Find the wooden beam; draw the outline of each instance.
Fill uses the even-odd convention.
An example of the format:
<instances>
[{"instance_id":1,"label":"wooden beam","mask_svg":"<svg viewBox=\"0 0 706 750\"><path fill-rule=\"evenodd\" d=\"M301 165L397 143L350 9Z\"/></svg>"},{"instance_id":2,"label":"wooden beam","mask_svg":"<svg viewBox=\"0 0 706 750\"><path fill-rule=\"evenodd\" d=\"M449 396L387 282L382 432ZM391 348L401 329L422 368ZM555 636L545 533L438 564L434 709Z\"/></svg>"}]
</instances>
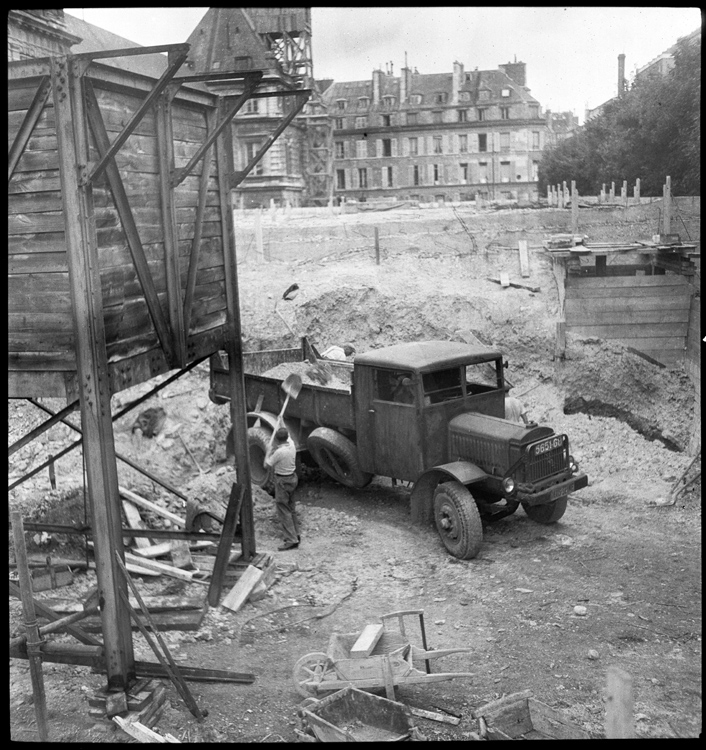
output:
<instances>
[{"instance_id":1,"label":"wooden beam","mask_svg":"<svg viewBox=\"0 0 706 750\"><path fill-rule=\"evenodd\" d=\"M106 174L116 207L128 244L135 268L153 324L168 363L174 362L172 334L161 307L144 251L134 217L115 159L111 157L106 163ZM101 158L110 151L110 141L100 111L96 95L90 80L85 80L86 111L97 149Z\"/></svg>"},{"instance_id":2,"label":"wooden beam","mask_svg":"<svg viewBox=\"0 0 706 750\"><path fill-rule=\"evenodd\" d=\"M174 342L175 364L181 368L186 364L186 342L181 291L181 279L179 267L178 237L174 193L170 178L174 163L174 147L171 114L171 100L166 93L159 98L156 107L156 122L158 153L159 181L160 200L162 211L162 225L164 241L164 250L169 316Z\"/></svg>"},{"instance_id":3,"label":"wooden beam","mask_svg":"<svg viewBox=\"0 0 706 750\"><path fill-rule=\"evenodd\" d=\"M165 509L158 505L147 500L136 493L120 486L119 491L122 497L141 507L167 519L181 527L185 527L186 523L185 519Z\"/></svg>"},{"instance_id":4,"label":"wooden beam","mask_svg":"<svg viewBox=\"0 0 706 750\"><path fill-rule=\"evenodd\" d=\"M211 132L185 167L175 170L171 178L171 187L175 187L181 183L213 144L225 128L229 125L233 118L249 98L251 94L260 82L263 73L259 71L246 78L243 93L239 95L232 107L227 112L223 114L215 128Z\"/></svg>"},{"instance_id":5,"label":"wooden beam","mask_svg":"<svg viewBox=\"0 0 706 750\"><path fill-rule=\"evenodd\" d=\"M633 703L632 688L632 677L622 669L613 666L608 668L607 679L607 685L605 727L605 735L607 739L617 738L626 739L634 737Z\"/></svg>"},{"instance_id":6,"label":"wooden beam","mask_svg":"<svg viewBox=\"0 0 706 750\"><path fill-rule=\"evenodd\" d=\"M172 59L171 49L168 67L135 112L130 120L112 143L107 152L101 157L88 178L88 182L93 182L102 172L112 158L122 146L148 111L170 82L187 57L188 53L188 45L175 45L176 53Z\"/></svg>"},{"instance_id":7,"label":"wooden beam","mask_svg":"<svg viewBox=\"0 0 706 750\"><path fill-rule=\"evenodd\" d=\"M51 89L48 75L44 75L40 80L33 100L14 139L9 151L8 158L8 183L12 177L19 161L25 149L33 131L40 117L49 96Z\"/></svg>"},{"instance_id":8,"label":"wooden beam","mask_svg":"<svg viewBox=\"0 0 706 750\"><path fill-rule=\"evenodd\" d=\"M227 313L226 324L226 350L229 360L230 412L234 444L234 459L238 483L244 488L240 516L242 535L242 553L247 560L256 554L255 530L247 433L247 406L245 394L241 324L237 275L237 264L233 226L233 219L228 190L226 184L226 177L232 164L228 163L225 137L221 136L217 142L217 156L219 179L219 194L221 210L221 228L224 257ZM221 543L229 549L233 539L223 533ZM231 492L231 503L236 502ZM213 596L214 588L209 595Z\"/></svg>"},{"instance_id":9,"label":"wooden beam","mask_svg":"<svg viewBox=\"0 0 706 750\"><path fill-rule=\"evenodd\" d=\"M263 571L251 565L245 570L231 590L221 602L221 606L226 608L236 613L246 601L252 591L263 576Z\"/></svg>"},{"instance_id":10,"label":"wooden beam","mask_svg":"<svg viewBox=\"0 0 706 750\"><path fill-rule=\"evenodd\" d=\"M209 586L208 597L209 604L214 607L218 605L227 567L230 560L232 543L235 537L235 532L241 512L244 495L244 488L237 483L233 483L221 533L221 536L214 563Z\"/></svg>"},{"instance_id":11,"label":"wooden beam","mask_svg":"<svg viewBox=\"0 0 706 750\"><path fill-rule=\"evenodd\" d=\"M91 183L79 184L79 165L88 163L87 142L80 77L64 56L51 60L51 74L59 158L62 198L66 217L65 230L76 347L77 376L85 445L84 453L89 500L91 504L98 586L103 602L101 612L110 687L126 688L134 676L134 656L129 615L120 602L120 591L126 592L125 582L120 579L112 551L122 548L117 468L111 418L109 376Z\"/></svg>"},{"instance_id":12,"label":"wooden beam","mask_svg":"<svg viewBox=\"0 0 706 750\"><path fill-rule=\"evenodd\" d=\"M206 151L204 156L199 191L198 205L194 225L194 235L191 247L184 300L184 325L185 335L188 337L190 327L193 301L198 265L200 247L203 225L203 221L207 197L212 150L210 146ZM213 112L208 118L208 132L213 130Z\"/></svg>"}]
</instances>

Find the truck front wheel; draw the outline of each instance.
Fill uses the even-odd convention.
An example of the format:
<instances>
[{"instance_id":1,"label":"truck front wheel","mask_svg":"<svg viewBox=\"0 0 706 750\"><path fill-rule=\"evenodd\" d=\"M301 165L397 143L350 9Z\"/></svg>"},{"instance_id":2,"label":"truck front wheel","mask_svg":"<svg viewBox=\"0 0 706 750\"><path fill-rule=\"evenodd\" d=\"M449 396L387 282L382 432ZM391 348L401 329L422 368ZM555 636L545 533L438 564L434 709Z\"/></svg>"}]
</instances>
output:
<instances>
[{"instance_id":1,"label":"truck front wheel","mask_svg":"<svg viewBox=\"0 0 706 750\"><path fill-rule=\"evenodd\" d=\"M549 503L532 506L523 503L523 508L528 517L535 522L543 524L552 524L559 520L564 514L566 510L568 501L568 497L563 497Z\"/></svg>"},{"instance_id":2,"label":"truck front wheel","mask_svg":"<svg viewBox=\"0 0 706 750\"><path fill-rule=\"evenodd\" d=\"M482 525L479 512L476 503L468 489L458 481L450 481L439 484L435 489L433 498L434 516L437 529L444 544L449 553L455 557L462 559L472 559L479 553L482 540Z\"/></svg>"},{"instance_id":3,"label":"truck front wheel","mask_svg":"<svg viewBox=\"0 0 706 750\"><path fill-rule=\"evenodd\" d=\"M272 469L264 464L265 455L269 444L271 433L267 430L261 427L257 427L253 426L248 429L247 437L248 441L248 451L251 479L252 483L260 487L272 495L274 492L274 482Z\"/></svg>"},{"instance_id":4,"label":"truck front wheel","mask_svg":"<svg viewBox=\"0 0 706 750\"><path fill-rule=\"evenodd\" d=\"M360 469L358 461L356 448L353 442L333 429L323 427L319 427L310 434L307 441L307 447L319 466L331 477L344 485L355 488L361 488L369 484L372 479L373 475Z\"/></svg>"}]
</instances>

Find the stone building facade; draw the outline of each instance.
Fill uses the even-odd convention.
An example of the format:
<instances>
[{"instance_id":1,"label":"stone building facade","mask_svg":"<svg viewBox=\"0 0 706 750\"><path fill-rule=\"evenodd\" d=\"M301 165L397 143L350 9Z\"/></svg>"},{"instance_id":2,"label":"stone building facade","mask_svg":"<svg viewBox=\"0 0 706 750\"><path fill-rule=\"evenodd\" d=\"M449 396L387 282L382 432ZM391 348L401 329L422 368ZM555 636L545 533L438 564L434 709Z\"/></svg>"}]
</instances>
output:
<instances>
[{"instance_id":1,"label":"stone building facade","mask_svg":"<svg viewBox=\"0 0 706 750\"><path fill-rule=\"evenodd\" d=\"M452 73L422 74L405 66L399 76L394 76L391 63L387 71L375 70L370 81L332 83L323 94L333 125L334 157L334 193L338 199L364 201L388 199L434 202L482 199L531 201L537 199L537 173L542 151L552 140L550 127L538 101L531 95L526 83L526 65L521 62L508 63L495 70L465 72L463 64L455 61Z\"/></svg>"},{"instance_id":2,"label":"stone building facade","mask_svg":"<svg viewBox=\"0 0 706 750\"><path fill-rule=\"evenodd\" d=\"M67 54L71 46L79 42L80 38L72 34L67 30L63 9L52 9L44 10L32 9L20 10L14 9L8 11L8 62L26 59Z\"/></svg>"}]
</instances>

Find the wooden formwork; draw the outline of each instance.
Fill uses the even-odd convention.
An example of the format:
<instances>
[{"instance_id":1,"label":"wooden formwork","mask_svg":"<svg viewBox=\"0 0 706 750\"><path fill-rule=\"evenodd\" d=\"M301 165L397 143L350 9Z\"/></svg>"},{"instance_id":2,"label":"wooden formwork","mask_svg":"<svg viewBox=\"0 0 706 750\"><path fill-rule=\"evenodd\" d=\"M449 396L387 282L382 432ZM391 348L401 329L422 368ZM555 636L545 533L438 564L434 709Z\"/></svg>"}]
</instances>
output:
<instances>
[{"instance_id":1,"label":"wooden formwork","mask_svg":"<svg viewBox=\"0 0 706 750\"><path fill-rule=\"evenodd\" d=\"M114 393L168 371L183 370L223 348L231 361L231 415L236 445L235 460L240 491L232 491L217 559L229 549L239 519L245 558L255 554L242 365L238 295L229 190L241 181L305 103L310 92L299 90L278 93L295 97L295 104L244 171L233 173L231 119L249 98L257 93L264 71L232 72L229 78L239 82L239 91L228 99L211 94L201 82L210 80L209 74L175 77L187 57L187 44L19 61L8 64L8 361L10 398L61 397L80 402L84 452L99 587L103 601L101 612L109 684L126 688L135 673L129 614L120 601L127 589L112 550L122 550L120 504L110 401ZM164 72L158 80L102 64L95 59L156 52L167 52ZM219 598L221 577L214 575L208 597L212 606Z\"/></svg>"}]
</instances>

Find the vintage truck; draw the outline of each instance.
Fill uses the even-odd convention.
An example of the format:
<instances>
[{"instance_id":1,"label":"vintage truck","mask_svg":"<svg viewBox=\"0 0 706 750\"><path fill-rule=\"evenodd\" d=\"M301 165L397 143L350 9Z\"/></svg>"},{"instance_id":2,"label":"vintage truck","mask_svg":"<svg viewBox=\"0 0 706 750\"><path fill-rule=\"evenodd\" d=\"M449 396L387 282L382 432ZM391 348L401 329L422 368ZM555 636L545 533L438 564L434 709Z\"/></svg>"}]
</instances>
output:
<instances>
[{"instance_id":1,"label":"vintage truck","mask_svg":"<svg viewBox=\"0 0 706 750\"><path fill-rule=\"evenodd\" d=\"M443 341L426 341L397 344L355 355L354 362L329 363L337 385L304 384L296 400L290 399L283 419L304 461L314 460L329 476L350 487L365 487L375 474L412 483L410 502L413 521L429 525L434 523L448 552L459 559L476 557L482 543L482 523L510 515L521 505L530 518L546 525L557 521L566 512L568 494L587 485L588 479L570 454L568 437L546 426L517 424L504 419L504 370L507 365L500 351L480 345ZM262 375L283 362L302 363L307 353L305 341L300 348L244 353L243 364L247 408L249 452L252 482L267 489L273 480L262 459L286 396L281 387L284 378ZM210 399L223 404L229 396L227 355L220 353L210 359Z\"/></svg>"}]
</instances>

